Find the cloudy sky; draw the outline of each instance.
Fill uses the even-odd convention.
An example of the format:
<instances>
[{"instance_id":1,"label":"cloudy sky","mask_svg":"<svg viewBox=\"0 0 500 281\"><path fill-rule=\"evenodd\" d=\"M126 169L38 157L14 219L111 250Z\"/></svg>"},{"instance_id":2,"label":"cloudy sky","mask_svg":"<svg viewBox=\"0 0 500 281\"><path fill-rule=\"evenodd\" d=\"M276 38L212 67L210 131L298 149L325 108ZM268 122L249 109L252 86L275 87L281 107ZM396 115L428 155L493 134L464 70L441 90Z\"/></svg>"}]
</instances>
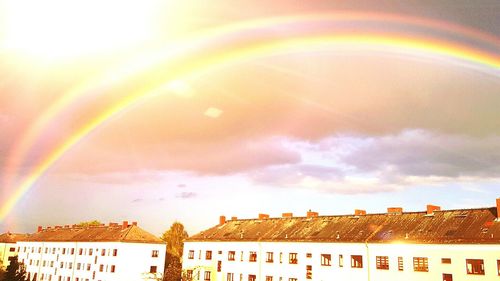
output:
<instances>
[{"instance_id":1,"label":"cloudy sky","mask_svg":"<svg viewBox=\"0 0 500 281\"><path fill-rule=\"evenodd\" d=\"M154 234L160 234L175 220L182 222L192 234L217 223L219 215L252 218L263 212L278 217L284 211L303 216L309 208L322 214L349 214L356 208L372 213L383 212L388 206L400 206L407 210L423 210L426 204L437 204L446 209L493 206L500 193L500 17L500 2L493 1L407 1L403 4L386 1L295 1L183 1L179 3L164 1L111 1L103 5L93 1L47 1L43 6L34 1L3 1L1 5L0 127L0 204L15 203L0 221L0 231L32 232L39 225L61 225L96 219L103 222L129 220L135 221ZM197 62L213 50L222 49L224 53L259 40L280 40L314 32L351 34L385 32L448 41L490 54L497 64L487 66L439 55L353 44L347 45L306 45L299 48L237 60L169 82L165 73ZM153 94L119 111L80 138L45 169L17 200L14 194L34 171L83 126L137 89L163 80L166 84ZM307 14L307 20L273 21L260 27L193 43L171 62L150 67L145 58L174 46L181 38L194 37L205 30L261 19L281 18ZM76 91L80 94L62 107L52 110L58 101ZM319 21L313 19L326 15L357 15L341 21L332 17ZM126 68L138 62L145 68Z\"/></svg>"}]
</instances>

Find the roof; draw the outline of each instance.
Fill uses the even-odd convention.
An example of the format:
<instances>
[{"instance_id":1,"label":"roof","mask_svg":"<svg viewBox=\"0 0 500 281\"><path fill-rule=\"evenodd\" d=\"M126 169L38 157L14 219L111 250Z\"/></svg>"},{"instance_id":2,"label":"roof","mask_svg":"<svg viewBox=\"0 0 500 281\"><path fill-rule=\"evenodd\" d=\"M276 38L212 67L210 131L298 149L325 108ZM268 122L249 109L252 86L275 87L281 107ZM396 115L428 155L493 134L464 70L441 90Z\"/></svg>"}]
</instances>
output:
<instances>
[{"instance_id":1,"label":"roof","mask_svg":"<svg viewBox=\"0 0 500 281\"><path fill-rule=\"evenodd\" d=\"M26 234L20 234L7 232L7 233L0 234L0 243L15 243L19 241L23 241L27 239L28 235Z\"/></svg>"},{"instance_id":2,"label":"roof","mask_svg":"<svg viewBox=\"0 0 500 281\"><path fill-rule=\"evenodd\" d=\"M151 243L159 243L164 244L165 242L148 232L135 225L129 225L124 228L120 225L109 226L69 227L61 227L44 229L39 232L29 235L26 241L43 242L116 242Z\"/></svg>"},{"instance_id":3,"label":"roof","mask_svg":"<svg viewBox=\"0 0 500 281\"><path fill-rule=\"evenodd\" d=\"M401 242L423 244L500 244L500 223L497 219L497 208L481 208L479 209L468 209L437 211L430 215L425 212L407 212L396 214L392 213L360 215L356 216L350 215L257 219L239 219L227 221L223 224L208 229L188 238L187 241L252 241L305 242L382 243Z\"/></svg>"}]
</instances>

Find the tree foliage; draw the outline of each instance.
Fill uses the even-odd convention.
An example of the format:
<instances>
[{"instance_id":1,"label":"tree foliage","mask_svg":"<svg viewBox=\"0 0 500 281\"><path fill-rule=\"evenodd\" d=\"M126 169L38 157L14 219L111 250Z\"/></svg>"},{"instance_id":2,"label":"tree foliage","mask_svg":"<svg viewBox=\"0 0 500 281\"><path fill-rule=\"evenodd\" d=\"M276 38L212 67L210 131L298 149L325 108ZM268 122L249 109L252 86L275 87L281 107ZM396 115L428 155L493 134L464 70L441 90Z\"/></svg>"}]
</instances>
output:
<instances>
[{"instance_id":1,"label":"tree foliage","mask_svg":"<svg viewBox=\"0 0 500 281\"><path fill-rule=\"evenodd\" d=\"M97 226L101 225L101 222L97 220L94 220L90 221L84 221L77 224L79 226L84 227L93 226Z\"/></svg>"},{"instance_id":2,"label":"tree foliage","mask_svg":"<svg viewBox=\"0 0 500 281\"><path fill-rule=\"evenodd\" d=\"M26 272L24 266L18 262L18 259L16 255L15 257L10 260L10 264L7 268L5 272L4 272L1 280L4 281L28 281L28 280L26 276Z\"/></svg>"},{"instance_id":3,"label":"tree foliage","mask_svg":"<svg viewBox=\"0 0 500 281\"><path fill-rule=\"evenodd\" d=\"M175 222L171 225L170 229L166 231L162 234L161 239L167 243L167 254L180 259L182 257L183 249L183 241L188 237L188 233L186 232L182 223L178 222Z\"/></svg>"}]
</instances>

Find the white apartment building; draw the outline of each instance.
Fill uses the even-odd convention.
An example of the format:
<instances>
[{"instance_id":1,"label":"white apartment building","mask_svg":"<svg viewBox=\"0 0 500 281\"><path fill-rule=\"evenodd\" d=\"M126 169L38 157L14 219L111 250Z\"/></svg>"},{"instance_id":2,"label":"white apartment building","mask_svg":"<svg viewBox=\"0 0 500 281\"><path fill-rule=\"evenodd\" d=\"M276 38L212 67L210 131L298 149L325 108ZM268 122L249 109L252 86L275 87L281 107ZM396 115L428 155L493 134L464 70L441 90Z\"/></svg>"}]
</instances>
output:
<instances>
[{"instance_id":1,"label":"white apartment building","mask_svg":"<svg viewBox=\"0 0 500 281\"><path fill-rule=\"evenodd\" d=\"M164 270L166 247L166 243L153 235L138 227L136 222L130 224L126 220L123 224L113 223L106 225L83 227L75 225L60 226L43 228L39 226L37 232L28 236L27 240L17 242L18 260L25 265L29 280L45 281L127 281L150 280L161 280Z\"/></svg>"},{"instance_id":2,"label":"white apartment building","mask_svg":"<svg viewBox=\"0 0 500 281\"><path fill-rule=\"evenodd\" d=\"M190 237L184 244L183 268L190 280L219 281L300 281L304 280L395 281L426 281L436 280L451 281L500 280L500 199L496 199L497 207L476 209L442 210L438 206L428 205L425 212L403 212L402 208L389 208L386 214L368 214L363 210L356 210L354 215L320 216L315 212L308 212L306 217L295 217L290 213L285 213L279 218L270 218L265 214L260 214L258 219L238 219L234 217L227 221L223 215L218 225Z\"/></svg>"},{"instance_id":3,"label":"white apartment building","mask_svg":"<svg viewBox=\"0 0 500 281\"><path fill-rule=\"evenodd\" d=\"M6 233L0 234L0 268L6 269L6 267L10 264L10 260L14 257L18 255L17 248L17 241L23 240L27 238L27 235L23 234L17 234L8 232Z\"/></svg>"}]
</instances>

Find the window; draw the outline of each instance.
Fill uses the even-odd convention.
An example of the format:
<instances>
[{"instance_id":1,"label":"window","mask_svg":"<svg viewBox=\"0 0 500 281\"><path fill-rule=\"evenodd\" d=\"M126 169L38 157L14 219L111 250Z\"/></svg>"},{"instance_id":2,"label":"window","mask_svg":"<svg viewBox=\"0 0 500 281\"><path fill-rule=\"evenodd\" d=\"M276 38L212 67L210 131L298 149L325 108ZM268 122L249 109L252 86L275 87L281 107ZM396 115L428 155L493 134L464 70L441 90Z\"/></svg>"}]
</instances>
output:
<instances>
[{"instance_id":1,"label":"window","mask_svg":"<svg viewBox=\"0 0 500 281\"><path fill-rule=\"evenodd\" d=\"M289 253L289 264L296 264L298 263L297 254L298 253Z\"/></svg>"},{"instance_id":2,"label":"window","mask_svg":"<svg viewBox=\"0 0 500 281\"><path fill-rule=\"evenodd\" d=\"M104 266L102 263L99 267L99 271L102 272L103 272L104 268Z\"/></svg>"},{"instance_id":3,"label":"window","mask_svg":"<svg viewBox=\"0 0 500 281\"><path fill-rule=\"evenodd\" d=\"M306 257L308 258L312 258L312 253L306 253Z\"/></svg>"},{"instance_id":4,"label":"window","mask_svg":"<svg viewBox=\"0 0 500 281\"><path fill-rule=\"evenodd\" d=\"M113 256L117 256L117 249L113 249Z\"/></svg>"},{"instance_id":5,"label":"window","mask_svg":"<svg viewBox=\"0 0 500 281\"><path fill-rule=\"evenodd\" d=\"M206 257L205 255L206 259L207 260L211 260L212 258L212 251L206 251Z\"/></svg>"},{"instance_id":6,"label":"window","mask_svg":"<svg viewBox=\"0 0 500 281\"><path fill-rule=\"evenodd\" d=\"M500 277L500 260L497 260L497 272Z\"/></svg>"},{"instance_id":7,"label":"window","mask_svg":"<svg viewBox=\"0 0 500 281\"><path fill-rule=\"evenodd\" d=\"M66 254L66 248L64 248L63 247L62 252L63 255Z\"/></svg>"},{"instance_id":8,"label":"window","mask_svg":"<svg viewBox=\"0 0 500 281\"><path fill-rule=\"evenodd\" d=\"M90 271L91 267L91 264L87 264L87 271Z\"/></svg>"},{"instance_id":9,"label":"window","mask_svg":"<svg viewBox=\"0 0 500 281\"><path fill-rule=\"evenodd\" d=\"M478 275L484 275L485 273L484 267L484 263L482 259L466 259L467 274Z\"/></svg>"},{"instance_id":10,"label":"window","mask_svg":"<svg viewBox=\"0 0 500 281\"><path fill-rule=\"evenodd\" d=\"M273 263L273 252L267 252L266 255L266 262L269 263Z\"/></svg>"},{"instance_id":11,"label":"window","mask_svg":"<svg viewBox=\"0 0 500 281\"><path fill-rule=\"evenodd\" d=\"M83 253L83 249L79 249L79 255L82 255ZM54 254L54 250L53 248L53 253L51 254Z\"/></svg>"},{"instance_id":12,"label":"window","mask_svg":"<svg viewBox=\"0 0 500 281\"><path fill-rule=\"evenodd\" d=\"M228 254L228 261L234 261L235 259L235 251L229 251Z\"/></svg>"},{"instance_id":13,"label":"window","mask_svg":"<svg viewBox=\"0 0 500 281\"><path fill-rule=\"evenodd\" d=\"M217 264L217 272L221 272L222 261L218 261Z\"/></svg>"},{"instance_id":14,"label":"window","mask_svg":"<svg viewBox=\"0 0 500 281\"><path fill-rule=\"evenodd\" d=\"M15 252L15 247L10 247L9 251L11 252Z\"/></svg>"},{"instance_id":15,"label":"window","mask_svg":"<svg viewBox=\"0 0 500 281\"><path fill-rule=\"evenodd\" d=\"M75 251L75 249L73 248L71 248L71 255L74 255Z\"/></svg>"},{"instance_id":16,"label":"window","mask_svg":"<svg viewBox=\"0 0 500 281\"><path fill-rule=\"evenodd\" d=\"M312 267L311 265L307 265L306 268L306 279L312 279Z\"/></svg>"},{"instance_id":17,"label":"window","mask_svg":"<svg viewBox=\"0 0 500 281\"><path fill-rule=\"evenodd\" d=\"M194 250L189 250L188 255L188 259L194 259Z\"/></svg>"},{"instance_id":18,"label":"window","mask_svg":"<svg viewBox=\"0 0 500 281\"><path fill-rule=\"evenodd\" d=\"M324 266L331 266L331 254L321 254L321 265Z\"/></svg>"},{"instance_id":19,"label":"window","mask_svg":"<svg viewBox=\"0 0 500 281\"><path fill-rule=\"evenodd\" d=\"M273 279L273 277L271 276L266 276L266 277L265 281L272 281Z\"/></svg>"},{"instance_id":20,"label":"window","mask_svg":"<svg viewBox=\"0 0 500 281\"><path fill-rule=\"evenodd\" d=\"M403 271L404 270L403 257L398 257L398 269L399 271Z\"/></svg>"},{"instance_id":21,"label":"window","mask_svg":"<svg viewBox=\"0 0 500 281\"><path fill-rule=\"evenodd\" d=\"M284 253L280 252L279 257L279 262L282 263L283 254Z\"/></svg>"},{"instance_id":22,"label":"window","mask_svg":"<svg viewBox=\"0 0 500 281\"><path fill-rule=\"evenodd\" d=\"M289 281L296 281L299 279L295 278L289 278Z\"/></svg>"},{"instance_id":23,"label":"window","mask_svg":"<svg viewBox=\"0 0 500 281\"><path fill-rule=\"evenodd\" d=\"M157 273L157 266L150 266L150 273Z\"/></svg>"},{"instance_id":24,"label":"window","mask_svg":"<svg viewBox=\"0 0 500 281\"><path fill-rule=\"evenodd\" d=\"M249 257L249 261L252 262L256 262L257 260L257 253L253 251L251 251Z\"/></svg>"},{"instance_id":25,"label":"window","mask_svg":"<svg viewBox=\"0 0 500 281\"><path fill-rule=\"evenodd\" d=\"M104 249L102 249L101 252L101 256L105 256L105 254L106 250Z\"/></svg>"},{"instance_id":26,"label":"window","mask_svg":"<svg viewBox=\"0 0 500 281\"><path fill-rule=\"evenodd\" d=\"M339 267L343 267L343 255L339 255Z\"/></svg>"},{"instance_id":27,"label":"window","mask_svg":"<svg viewBox=\"0 0 500 281\"><path fill-rule=\"evenodd\" d=\"M234 273L227 273L227 279L226 277L227 281L234 281Z\"/></svg>"},{"instance_id":28,"label":"window","mask_svg":"<svg viewBox=\"0 0 500 281\"><path fill-rule=\"evenodd\" d=\"M89 256L93 254L93 249L91 249L93 248L89 249L88 256L89 254Z\"/></svg>"},{"instance_id":29,"label":"window","mask_svg":"<svg viewBox=\"0 0 500 281\"><path fill-rule=\"evenodd\" d=\"M441 261L442 264L451 264L451 258L442 258Z\"/></svg>"},{"instance_id":30,"label":"window","mask_svg":"<svg viewBox=\"0 0 500 281\"><path fill-rule=\"evenodd\" d=\"M110 272L113 273L115 272L115 265L111 265Z\"/></svg>"},{"instance_id":31,"label":"window","mask_svg":"<svg viewBox=\"0 0 500 281\"><path fill-rule=\"evenodd\" d=\"M378 269L385 270L389 270L389 260L388 256L376 256L376 268Z\"/></svg>"},{"instance_id":32,"label":"window","mask_svg":"<svg viewBox=\"0 0 500 281\"><path fill-rule=\"evenodd\" d=\"M81 263L77 263L77 270L80 270L81 268Z\"/></svg>"},{"instance_id":33,"label":"window","mask_svg":"<svg viewBox=\"0 0 500 281\"><path fill-rule=\"evenodd\" d=\"M152 257L158 257L159 253L159 251L157 250L152 250Z\"/></svg>"},{"instance_id":34,"label":"window","mask_svg":"<svg viewBox=\"0 0 500 281\"><path fill-rule=\"evenodd\" d=\"M256 275L248 275L248 281L256 281Z\"/></svg>"},{"instance_id":35,"label":"window","mask_svg":"<svg viewBox=\"0 0 500 281\"><path fill-rule=\"evenodd\" d=\"M210 281L211 279L211 272L209 271L205 271L204 274L204 280L206 281Z\"/></svg>"},{"instance_id":36,"label":"window","mask_svg":"<svg viewBox=\"0 0 500 281\"><path fill-rule=\"evenodd\" d=\"M193 278L193 270L188 269L186 272L186 279L189 281L191 281ZM229 279L227 280L229 281Z\"/></svg>"},{"instance_id":37,"label":"window","mask_svg":"<svg viewBox=\"0 0 500 281\"><path fill-rule=\"evenodd\" d=\"M354 268L362 268L363 266L362 256L360 255L351 255L351 267Z\"/></svg>"},{"instance_id":38,"label":"window","mask_svg":"<svg viewBox=\"0 0 500 281\"><path fill-rule=\"evenodd\" d=\"M427 272L428 272L428 258L424 257L414 257L413 260L414 271Z\"/></svg>"}]
</instances>

